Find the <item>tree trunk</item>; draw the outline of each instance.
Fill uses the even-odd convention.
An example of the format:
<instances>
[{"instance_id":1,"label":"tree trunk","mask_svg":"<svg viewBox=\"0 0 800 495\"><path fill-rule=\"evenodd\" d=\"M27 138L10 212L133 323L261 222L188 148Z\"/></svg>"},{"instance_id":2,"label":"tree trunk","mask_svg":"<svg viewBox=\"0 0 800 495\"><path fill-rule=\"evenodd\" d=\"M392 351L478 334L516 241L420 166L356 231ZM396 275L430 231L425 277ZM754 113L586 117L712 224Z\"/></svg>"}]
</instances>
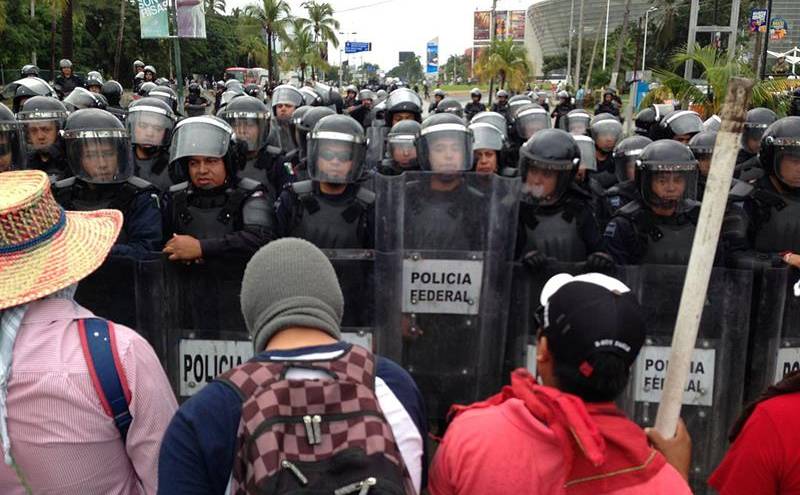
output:
<instances>
[{"instance_id":1,"label":"tree trunk","mask_svg":"<svg viewBox=\"0 0 800 495\"><path fill-rule=\"evenodd\" d=\"M603 25L605 18L601 16L593 46L592 54L590 59L590 63L588 67L587 75L584 87L586 91L589 91L589 86L593 69L593 65L595 60L597 50Z\"/></svg>"},{"instance_id":2,"label":"tree trunk","mask_svg":"<svg viewBox=\"0 0 800 495\"><path fill-rule=\"evenodd\" d=\"M620 70L621 61L623 49L627 39L628 24L631 0L626 0L625 9L623 20L622 31L617 41L617 45L614 65L612 71L610 86L616 88L617 86L618 74ZM635 60L634 62L634 71L635 69Z\"/></svg>"},{"instance_id":3,"label":"tree trunk","mask_svg":"<svg viewBox=\"0 0 800 495\"><path fill-rule=\"evenodd\" d=\"M114 80L119 80L119 70L122 53L123 38L125 21L125 9L128 0L120 0L120 22L116 42L115 61L113 74Z\"/></svg>"},{"instance_id":4,"label":"tree trunk","mask_svg":"<svg viewBox=\"0 0 800 495\"><path fill-rule=\"evenodd\" d=\"M267 28L266 33L267 31L267 61L269 73L268 79L271 84L274 80L273 53L272 46L272 33L271 29Z\"/></svg>"},{"instance_id":5,"label":"tree trunk","mask_svg":"<svg viewBox=\"0 0 800 495\"><path fill-rule=\"evenodd\" d=\"M52 14L51 24L50 45L51 58L50 62L51 74L51 80L55 81L56 73L56 39L57 19L57 15L56 2L53 0L51 0L52 4L51 12Z\"/></svg>"},{"instance_id":6,"label":"tree trunk","mask_svg":"<svg viewBox=\"0 0 800 495\"><path fill-rule=\"evenodd\" d=\"M586 0L581 0L580 3L579 13L578 36L577 52L576 56L575 71L575 76L574 80L576 85L576 88L580 86L580 77L582 58L583 29L584 17L584 1Z\"/></svg>"},{"instance_id":7,"label":"tree trunk","mask_svg":"<svg viewBox=\"0 0 800 495\"><path fill-rule=\"evenodd\" d=\"M301 64L300 67L301 71L300 78L300 83L303 84L305 83L305 74L306 66L305 64ZM312 70L313 72L313 67Z\"/></svg>"},{"instance_id":8,"label":"tree trunk","mask_svg":"<svg viewBox=\"0 0 800 495\"><path fill-rule=\"evenodd\" d=\"M62 58L71 59L73 58L73 36L74 38L73 29L73 3L77 0L67 0L62 18Z\"/></svg>"}]
</instances>

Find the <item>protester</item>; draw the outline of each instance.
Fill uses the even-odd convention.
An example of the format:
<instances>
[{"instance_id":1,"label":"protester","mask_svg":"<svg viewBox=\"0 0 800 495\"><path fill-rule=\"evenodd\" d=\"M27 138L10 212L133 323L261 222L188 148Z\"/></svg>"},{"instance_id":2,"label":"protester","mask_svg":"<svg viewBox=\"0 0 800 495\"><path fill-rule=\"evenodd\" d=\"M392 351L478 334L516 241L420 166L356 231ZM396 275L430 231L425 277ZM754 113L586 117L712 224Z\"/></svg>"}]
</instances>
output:
<instances>
[{"instance_id":1,"label":"protester","mask_svg":"<svg viewBox=\"0 0 800 495\"><path fill-rule=\"evenodd\" d=\"M454 417L433 462L429 487L432 495L491 493L514 494L602 493L607 494L691 494L685 479L662 455L649 446L645 433L613 404L627 386L630 370L645 339L645 321L635 297L626 286L616 279L594 273L576 277L561 273L550 279L544 287L537 316L538 326L536 360L541 385L524 369L516 370L511 377L511 385L484 401L467 406L455 406L451 412Z\"/></svg>"},{"instance_id":2,"label":"protester","mask_svg":"<svg viewBox=\"0 0 800 495\"><path fill-rule=\"evenodd\" d=\"M209 384L179 409L164 437L159 468L159 492L172 494L224 494L232 475L238 484L246 466L238 436L241 420L247 421L251 411L243 411L243 402L266 412L284 402L284 395L274 392L287 386L287 381L279 377L263 381L257 406L251 400L252 389L241 389L240 373L270 373L279 364L285 365L288 382L299 395L304 388L324 386L339 391L341 376L331 382L329 370L325 375L319 370L342 369L335 364L351 358L354 352L361 355L370 363L361 377L369 381L374 378L374 394L390 430L383 433L394 440L378 452L388 456L396 444L416 494L423 485L423 441L426 436L425 413L419 392L407 372L395 364L381 357L374 358L363 349L341 341L340 323L344 305L341 289L333 268L323 253L311 244L300 239L288 238L272 242L257 252L249 262L242 281L241 303L243 316L254 343L256 357ZM317 434L326 442L338 442L329 436L337 421L325 419L319 426L321 435L298 426L304 435L294 436L295 428L284 429L293 440L270 445L285 462L278 475L297 485L298 478L311 480L310 488L324 476L307 464L297 465L298 448L314 461L326 447L308 447ZM285 411L311 411L316 402L306 393L301 396L309 401ZM338 410L348 405L334 400L328 406ZM375 404L368 394L361 397L365 404ZM324 468L326 461L318 461L316 466ZM364 480L364 476L356 476L354 481ZM361 445L355 437L352 444Z\"/></svg>"},{"instance_id":3,"label":"protester","mask_svg":"<svg viewBox=\"0 0 800 495\"><path fill-rule=\"evenodd\" d=\"M4 377L0 384L0 435L5 462L0 467L0 494L156 494L158 451L163 434L177 404L158 358L148 343L132 329L99 319L73 300L78 283L103 263L123 225L120 211L65 212L53 199L47 175L43 171L31 170L0 173L0 374ZM110 388L100 385L111 382L116 386Z\"/></svg>"}]
</instances>

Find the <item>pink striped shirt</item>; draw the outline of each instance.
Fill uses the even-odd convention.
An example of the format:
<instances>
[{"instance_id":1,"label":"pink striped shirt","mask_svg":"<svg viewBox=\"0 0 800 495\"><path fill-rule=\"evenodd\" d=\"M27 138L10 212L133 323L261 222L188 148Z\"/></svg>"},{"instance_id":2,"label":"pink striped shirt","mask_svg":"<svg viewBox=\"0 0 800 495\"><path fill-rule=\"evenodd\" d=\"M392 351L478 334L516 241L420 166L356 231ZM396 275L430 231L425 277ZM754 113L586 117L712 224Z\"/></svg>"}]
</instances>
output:
<instances>
[{"instance_id":1,"label":"pink striped shirt","mask_svg":"<svg viewBox=\"0 0 800 495\"><path fill-rule=\"evenodd\" d=\"M133 419L124 445L111 418L104 413L88 373L74 319L92 317L92 313L74 302L63 299L48 299L30 303L14 346L11 381L8 390L8 422L12 453L35 495L125 495L156 494L158 455L163 434L177 407L175 398L159 361L149 344L140 336L126 327L115 325L118 350L132 395L130 408ZM12 469L4 464L0 454L0 495L25 494Z\"/></svg>"}]
</instances>

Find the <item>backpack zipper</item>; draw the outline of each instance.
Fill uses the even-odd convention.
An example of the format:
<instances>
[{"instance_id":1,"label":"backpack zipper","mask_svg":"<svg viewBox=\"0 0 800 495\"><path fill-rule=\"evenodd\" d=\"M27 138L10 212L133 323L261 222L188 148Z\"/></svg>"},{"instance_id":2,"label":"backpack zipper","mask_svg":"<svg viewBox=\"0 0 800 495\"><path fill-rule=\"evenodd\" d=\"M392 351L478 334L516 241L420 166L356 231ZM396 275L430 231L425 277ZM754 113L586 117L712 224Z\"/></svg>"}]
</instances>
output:
<instances>
[{"instance_id":1,"label":"backpack zipper","mask_svg":"<svg viewBox=\"0 0 800 495\"><path fill-rule=\"evenodd\" d=\"M357 492L360 495L367 495L370 489L377 484L377 479L373 477L370 477L362 481L356 482L341 488L335 490L333 495L347 495L352 494Z\"/></svg>"},{"instance_id":2,"label":"backpack zipper","mask_svg":"<svg viewBox=\"0 0 800 495\"><path fill-rule=\"evenodd\" d=\"M282 467L289 470L293 473L300 483L300 484L304 486L308 484L308 479L300 470L297 466L288 460L284 459L281 463Z\"/></svg>"},{"instance_id":3,"label":"backpack zipper","mask_svg":"<svg viewBox=\"0 0 800 495\"><path fill-rule=\"evenodd\" d=\"M348 413L337 413L320 415L288 416L274 416L263 421L252 433L246 442L252 443L263 433L276 424L296 424L300 423L304 424L309 444L314 445L322 442L321 422L326 422L339 421L357 417L370 416L379 418L386 421L384 416L381 412L375 411L355 411Z\"/></svg>"}]
</instances>

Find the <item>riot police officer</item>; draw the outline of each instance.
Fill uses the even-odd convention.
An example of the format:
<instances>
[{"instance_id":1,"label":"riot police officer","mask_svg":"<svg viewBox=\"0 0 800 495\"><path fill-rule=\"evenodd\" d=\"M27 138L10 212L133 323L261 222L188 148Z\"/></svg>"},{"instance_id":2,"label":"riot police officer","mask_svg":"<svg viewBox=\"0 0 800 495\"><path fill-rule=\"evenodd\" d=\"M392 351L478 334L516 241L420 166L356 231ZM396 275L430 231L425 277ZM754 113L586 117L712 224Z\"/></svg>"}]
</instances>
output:
<instances>
[{"instance_id":1,"label":"riot police officer","mask_svg":"<svg viewBox=\"0 0 800 495\"><path fill-rule=\"evenodd\" d=\"M414 120L401 120L391 127L387 136L387 148L386 155L377 170L381 175L395 176L409 170L419 170L417 159L416 140L418 138L421 127L420 123Z\"/></svg>"},{"instance_id":2,"label":"riot police officer","mask_svg":"<svg viewBox=\"0 0 800 495\"><path fill-rule=\"evenodd\" d=\"M292 130L292 134L296 149L285 155L284 160L291 163L294 168L293 176L295 181L303 181L309 179L307 165L308 135L322 118L336 114L333 110L327 107L301 107L293 114Z\"/></svg>"},{"instance_id":3,"label":"riot police officer","mask_svg":"<svg viewBox=\"0 0 800 495\"><path fill-rule=\"evenodd\" d=\"M275 208L279 233L281 237L291 236L305 239L322 249L345 249L372 248L374 244L374 193L357 183L362 176L366 146L364 133L358 122L345 115L329 115L319 121L309 135L307 165L310 180L293 183L282 192Z\"/></svg>"},{"instance_id":4,"label":"riot police officer","mask_svg":"<svg viewBox=\"0 0 800 495\"><path fill-rule=\"evenodd\" d=\"M138 92L139 86L143 80L144 74L143 75L145 65L142 61L137 59L133 63L133 72L132 89L134 93Z\"/></svg>"},{"instance_id":5,"label":"riot police officer","mask_svg":"<svg viewBox=\"0 0 800 495\"><path fill-rule=\"evenodd\" d=\"M217 81L215 84L215 90L214 95L215 99L214 108L214 115L218 112L221 106L221 100L222 96L226 89L224 81Z\"/></svg>"},{"instance_id":6,"label":"riot police officer","mask_svg":"<svg viewBox=\"0 0 800 495\"><path fill-rule=\"evenodd\" d=\"M151 82L155 83L157 73L155 67L151 65L146 65L143 70L143 82Z\"/></svg>"},{"instance_id":7,"label":"riot police officer","mask_svg":"<svg viewBox=\"0 0 800 495\"><path fill-rule=\"evenodd\" d=\"M481 102L482 94L479 88L473 88L470 93L471 102L466 105L464 110L467 122L471 122L472 118L477 114L481 112L486 111L486 106Z\"/></svg>"},{"instance_id":8,"label":"riot police officer","mask_svg":"<svg viewBox=\"0 0 800 495\"><path fill-rule=\"evenodd\" d=\"M345 88L346 92L346 96L343 103L343 110L350 108L358 104L357 99L358 90L355 85L350 84Z\"/></svg>"},{"instance_id":9,"label":"riot police officer","mask_svg":"<svg viewBox=\"0 0 800 495\"><path fill-rule=\"evenodd\" d=\"M615 98L615 93L608 88L603 94L603 98L601 102L596 106L594 114L597 115L603 113L608 113L617 117L620 117L619 105Z\"/></svg>"},{"instance_id":10,"label":"riot police officer","mask_svg":"<svg viewBox=\"0 0 800 495\"><path fill-rule=\"evenodd\" d=\"M664 115L659 122L657 126L654 126L654 135L651 137L655 140L664 139L670 139L679 141L687 146L692 136L704 130L703 122L699 115L695 112L686 110L674 110Z\"/></svg>"},{"instance_id":11,"label":"riot police officer","mask_svg":"<svg viewBox=\"0 0 800 495\"><path fill-rule=\"evenodd\" d=\"M438 105L447 95L445 91L439 88L436 88L433 93L434 99L430 104L428 110L428 115L435 113Z\"/></svg>"},{"instance_id":12,"label":"riot police officer","mask_svg":"<svg viewBox=\"0 0 800 495\"><path fill-rule=\"evenodd\" d=\"M422 101L416 93L406 88L399 88L389 94L386 100L385 111L385 123L387 128L391 128L400 121L410 119L421 123L422 105Z\"/></svg>"},{"instance_id":13,"label":"riot police officer","mask_svg":"<svg viewBox=\"0 0 800 495\"><path fill-rule=\"evenodd\" d=\"M435 110L435 113L449 113L457 116L462 119L464 118L464 109L460 102L454 98L446 97L439 101Z\"/></svg>"},{"instance_id":14,"label":"riot police officer","mask_svg":"<svg viewBox=\"0 0 800 495\"><path fill-rule=\"evenodd\" d=\"M242 159L242 147L232 140L233 130L223 119L212 116L198 116L182 120L176 125L170 149L170 167L175 169L175 174L187 178L185 182L172 186L165 198L165 232L169 236L163 250L171 261L188 263L223 257L247 259L261 247L274 238L274 224L270 206L262 185L251 179L237 177Z\"/></svg>"},{"instance_id":15,"label":"riot police officer","mask_svg":"<svg viewBox=\"0 0 800 495\"><path fill-rule=\"evenodd\" d=\"M623 131L622 125L617 118L609 114L600 114L594 116L591 121L590 128L590 133L595 142L596 148L597 170L593 175L603 188L607 189L616 183L617 179L614 168L614 160L612 154L615 147L622 137Z\"/></svg>"},{"instance_id":16,"label":"riot police officer","mask_svg":"<svg viewBox=\"0 0 800 495\"><path fill-rule=\"evenodd\" d=\"M235 141L241 144L245 150L245 163L243 168L237 175L257 181L266 186L268 200L275 201L285 185L293 181L292 173L283 164L280 149L269 145L268 140L270 129L270 112L266 105L257 98L247 95L243 95L233 100L220 111L219 116L233 128Z\"/></svg>"},{"instance_id":17,"label":"riot police officer","mask_svg":"<svg viewBox=\"0 0 800 495\"><path fill-rule=\"evenodd\" d=\"M360 123L363 129L365 130L372 125L372 111L374 103L377 97L374 91L368 89L364 89L359 92L358 97L359 104L348 109L345 113Z\"/></svg>"},{"instance_id":18,"label":"riot police officer","mask_svg":"<svg viewBox=\"0 0 800 495\"><path fill-rule=\"evenodd\" d=\"M165 192L174 184L169 172L169 148L172 132L176 122L176 117L171 108L160 99L146 97L131 103L126 124L133 148L134 174L152 184L161 192Z\"/></svg>"},{"instance_id":19,"label":"riot police officer","mask_svg":"<svg viewBox=\"0 0 800 495\"><path fill-rule=\"evenodd\" d=\"M706 183L710 170L711 161L717 136L717 132L713 131L702 131L692 137L688 145L698 163L698 186L697 197L699 201L702 201Z\"/></svg>"},{"instance_id":20,"label":"riot police officer","mask_svg":"<svg viewBox=\"0 0 800 495\"><path fill-rule=\"evenodd\" d=\"M561 120L567 116L571 112L576 109L572 103L570 94L567 91L563 90L558 93L559 102L551 114L555 119L554 128L561 128ZM570 133L569 129L565 129Z\"/></svg>"},{"instance_id":21,"label":"riot police officer","mask_svg":"<svg viewBox=\"0 0 800 495\"><path fill-rule=\"evenodd\" d=\"M799 264L796 256L786 257L787 252L794 253L800 252L800 186L800 116L791 116L779 119L764 131L759 155L760 165L767 174L755 183L755 189L745 203L745 209L750 219L750 238L755 251L769 258L775 263L782 252L784 260L795 266Z\"/></svg>"},{"instance_id":22,"label":"riot police officer","mask_svg":"<svg viewBox=\"0 0 800 495\"><path fill-rule=\"evenodd\" d=\"M21 78L30 77L39 77L39 68L35 65L31 64L27 64L22 67L21 72Z\"/></svg>"},{"instance_id":23,"label":"riot police officer","mask_svg":"<svg viewBox=\"0 0 800 495\"><path fill-rule=\"evenodd\" d=\"M550 128L551 120L546 110L537 104L527 104L519 107L519 110L514 113L513 121L511 122L514 139L520 146L538 132L544 129Z\"/></svg>"},{"instance_id":24,"label":"riot police officer","mask_svg":"<svg viewBox=\"0 0 800 495\"><path fill-rule=\"evenodd\" d=\"M582 109L575 109L570 111L560 119L560 128L568 132L573 135L589 135L592 116Z\"/></svg>"},{"instance_id":25,"label":"riot police officer","mask_svg":"<svg viewBox=\"0 0 800 495\"><path fill-rule=\"evenodd\" d=\"M67 110L64 104L55 98L40 96L36 96L26 101L17 116L21 126L27 155L27 168L41 170L48 174L52 183L72 175L66 156L63 141L60 135L67 117Z\"/></svg>"},{"instance_id":26,"label":"riot police officer","mask_svg":"<svg viewBox=\"0 0 800 495\"><path fill-rule=\"evenodd\" d=\"M127 114L126 110L121 107L120 101L123 93L123 89L120 83L113 80L109 80L104 83L101 90L101 94L105 97L108 103L106 110L113 114L124 123Z\"/></svg>"},{"instance_id":27,"label":"riot police officer","mask_svg":"<svg viewBox=\"0 0 800 495\"><path fill-rule=\"evenodd\" d=\"M800 116L800 87L797 87L791 94L790 106L788 113L789 116Z\"/></svg>"},{"instance_id":28,"label":"riot police officer","mask_svg":"<svg viewBox=\"0 0 800 495\"><path fill-rule=\"evenodd\" d=\"M507 146L508 136L508 123L505 116L499 113L491 111L482 112L475 116L473 118L471 123L489 123L499 130L503 136L504 141Z\"/></svg>"},{"instance_id":29,"label":"riot police officer","mask_svg":"<svg viewBox=\"0 0 800 495\"><path fill-rule=\"evenodd\" d=\"M761 144L761 139L766 128L777 120L777 116L772 110L758 107L748 111L744 125L744 129L741 138L741 146L737 155L736 163L737 167L740 171L748 171L753 168L758 167L758 154Z\"/></svg>"},{"instance_id":30,"label":"riot police officer","mask_svg":"<svg viewBox=\"0 0 800 495\"><path fill-rule=\"evenodd\" d=\"M602 205L602 211L597 213L605 223L613 217L619 209L632 201L640 198L635 181L636 163L644 148L653 141L645 136L635 135L624 139L617 144L613 153L614 169L618 182L606 191Z\"/></svg>"},{"instance_id":31,"label":"riot police officer","mask_svg":"<svg viewBox=\"0 0 800 495\"><path fill-rule=\"evenodd\" d=\"M535 98L535 102L542 107L545 111L549 113L549 104L547 100L547 93L543 91L538 91L534 93Z\"/></svg>"},{"instance_id":32,"label":"riot police officer","mask_svg":"<svg viewBox=\"0 0 800 495\"><path fill-rule=\"evenodd\" d=\"M516 255L532 270L537 270L553 259L566 262L587 262L587 269L594 271L608 271L614 264L606 253L600 229L589 205L590 196L573 184L580 161L580 151L573 137L561 129L546 129L537 133L521 147L518 167L523 180L523 192L520 205Z\"/></svg>"},{"instance_id":33,"label":"riot police officer","mask_svg":"<svg viewBox=\"0 0 800 495\"><path fill-rule=\"evenodd\" d=\"M99 72L95 71L90 71L87 75L85 82L85 88L91 92L98 94L102 93L102 88L104 81L102 77Z\"/></svg>"},{"instance_id":34,"label":"riot police officer","mask_svg":"<svg viewBox=\"0 0 800 495\"><path fill-rule=\"evenodd\" d=\"M23 143L24 138L19 124L10 109L0 102L0 173L14 169L15 170L25 169L26 160Z\"/></svg>"},{"instance_id":35,"label":"riot police officer","mask_svg":"<svg viewBox=\"0 0 800 495\"><path fill-rule=\"evenodd\" d=\"M697 161L688 147L674 140L660 140L647 145L642 152L637 163L635 182L641 197L630 202L619 210L609 223L604 233L609 250L619 264L663 264L684 265L688 263L701 204L695 200L697 180Z\"/></svg>"},{"instance_id":36,"label":"riot police officer","mask_svg":"<svg viewBox=\"0 0 800 495\"><path fill-rule=\"evenodd\" d=\"M43 96L52 97L56 96L54 89L45 81L35 76L31 76L12 82L5 87L3 93L3 97L9 98L13 98L12 109L14 113L18 112L26 100L35 96Z\"/></svg>"},{"instance_id":37,"label":"riot police officer","mask_svg":"<svg viewBox=\"0 0 800 495\"><path fill-rule=\"evenodd\" d=\"M469 127L473 135L473 168L472 170L480 174L494 174L503 172L506 166L504 161L505 155L505 140L502 132L493 125L486 122L473 122Z\"/></svg>"},{"instance_id":38,"label":"riot police officer","mask_svg":"<svg viewBox=\"0 0 800 495\"><path fill-rule=\"evenodd\" d=\"M116 117L102 109L82 109L70 114L64 126L64 138L67 157L74 176L57 182L53 186L54 197L67 210L90 211L109 208L121 210L124 215L123 229L110 253L140 259L147 258L160 248L162 240L162 221L158 201L158 192L150 183L133 175L134 169L129 138L125 129Z\"/></svg>"},{"instance_id":39,"label":"riot police officer","mask_svg":"<svg viewBox=\"0 0 800 495\"><path fill-rule=\"evenodd\" d=\"M59 94L63 97L68 95L77 87L84 87L84 82L82 78L73 73L73 65L71 61L67 59L62 59L59 63L61 74L55 78L54 85Z\"/></svg>"},{"instance_id":40,"label":"riot police officer","mask_svg":"<svg viewBox=\"0 0 800 495\"><path fill-rule=\"evenodd\" d=\"M496 94L497 99L495 103L492 104L491 111L502 115L505 117L507 117L509 94L506 90L499 90Z\"/></svg>"},{"instance_id":41,"label":"riot police officer","mask_svg":"<svg viewBox=\"0 0 800 495\"><path fill-rule=\"evenodd\" d=\"M275 88L272 93L271 102L274 120L273 125L271 125L270 144L279 147L284 154L290 152L296 147L292 139L290 126L293 114L296 109L303 105L304 101L302 93L297 89L289 85L280 85Z\"/></svg>"},{"instance_id":42,"label":"riot police officer","mask_svg":"<svg viewBox=\"0 0 800 495\"><path fill-rule=\"evenodd\" d=\"M210 100L201 94L201 88L199 84L195 82L189 84L188 92L189 94L184 103L184 110L188 116L197 116L204 115L210 105Z\"/></svg>"}]
</instances>

